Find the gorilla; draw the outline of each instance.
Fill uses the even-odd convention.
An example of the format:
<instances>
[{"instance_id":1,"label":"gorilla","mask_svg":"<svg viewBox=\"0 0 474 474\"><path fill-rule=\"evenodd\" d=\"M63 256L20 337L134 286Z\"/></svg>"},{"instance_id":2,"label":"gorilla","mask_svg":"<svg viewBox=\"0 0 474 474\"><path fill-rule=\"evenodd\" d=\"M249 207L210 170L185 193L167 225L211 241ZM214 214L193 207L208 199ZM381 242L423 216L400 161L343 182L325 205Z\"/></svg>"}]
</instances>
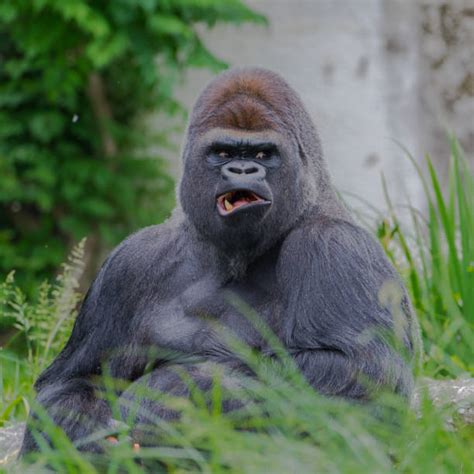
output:
<instances>
[{"instance_id":1,"label":"gorilla","mask_svg":"<svg viewBox=\"0 0 474 474\"><path fill-rule=\"evenodd\" d=\"M322 395L360 401L372 400L382 389L408 398L413 386L412 367L417 348L418 327L402 282L377 242L367 231L358 226L338 198L330 180L316 129L300 98L279 75L259 67L229 70L215 78L203 91L191 112L183 154L184 173L178 188L178 204L169 221L140 230L123 241L107 258L86 295L67 345L36 382L37 402L74 443L117 423L99 382L105 373L126 383L118 397L129 402L139 386L177 395L190 394L177 369L182 370L200 387L207 390L212 384L212 371L219 366L224 373L223 382L232 392L234 376L252 373L215 324L266 358L275 357L267 340L227 298L230 293L253 309L281 343L310 385ZM39 449L31 428L26 430L21 455ZM177 416L156 403L148 403L147 408L165 420ZM81 448L87 451L101 452L100 442L84 443ZM239 406L238 400L230 400L226 411ZM153 349L153 361L144 349ZM121 410L125 421L127 410Z\"/></svg>"}]
</instances>

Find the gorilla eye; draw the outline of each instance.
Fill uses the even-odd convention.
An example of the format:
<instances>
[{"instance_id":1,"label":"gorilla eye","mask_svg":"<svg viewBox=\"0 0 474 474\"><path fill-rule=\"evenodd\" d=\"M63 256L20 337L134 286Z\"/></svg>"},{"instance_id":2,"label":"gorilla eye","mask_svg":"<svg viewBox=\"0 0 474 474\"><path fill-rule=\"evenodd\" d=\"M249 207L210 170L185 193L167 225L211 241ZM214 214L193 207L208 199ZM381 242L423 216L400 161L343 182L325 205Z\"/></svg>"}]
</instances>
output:
<instances>
[{"instance_id":1,"label":"gorilla eye","mask_svg":"<svg viewBox=\"0 0 474 474\"><path fill-rule=\"evenodd\" d=\"M263 159L268 155L265 152L261 151L257 153L255 157L257 159Z\"/></svg>"},{"instance_id":2,"label":"gorilla eye","mask_svg":"<svg viewBox=\"0 0 474 474\"><path fill-rule=\"evenodd\" d=\"M229 157L229 154L228 153L224 151L220 151L218 154L219 157L224 159Z\"/></svg>"}]
</instances>

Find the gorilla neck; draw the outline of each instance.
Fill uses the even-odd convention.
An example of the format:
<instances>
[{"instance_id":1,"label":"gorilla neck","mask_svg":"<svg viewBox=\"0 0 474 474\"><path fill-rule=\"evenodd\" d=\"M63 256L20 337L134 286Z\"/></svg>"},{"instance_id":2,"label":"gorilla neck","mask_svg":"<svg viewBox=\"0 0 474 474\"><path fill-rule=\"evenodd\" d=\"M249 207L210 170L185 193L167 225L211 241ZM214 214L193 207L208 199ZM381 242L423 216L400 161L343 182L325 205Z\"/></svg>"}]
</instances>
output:
<instances>
[{"instance_id":1,"label":"gorilla neck","mask_svg":"<svg viewBox=\"0 0 474 474\"><path fill-rule=\"evenodd\" d=\"M189 231L195 244L194 248L200 261L201 261L206 268L209 264L213 265L223 280L241 280L245 278L249 265L271 250L279 246L284 238L284 236L271 239L266 238L255 238L253 245L236 245L235 242L239 240L238 238L230 239L212 237L201 231L187 219Z\"/></svg>"},{"instance_id":2,"label":"gorilla neck","mask_svg":"<svg viewBox=\"0 0 474 474\"><path fill-rule=\"evenodd\" d=\"M318 205L314 204L309 206L300 215L292 220L282 229L282 223L278 224L279 231L269 228L262 230L257 234L233 231L218 233L206 226L195 225L193 221L183 212L179 213L186 226L185 234L191 238L194 244L190 246L196 254L204 269L209 268L209 270L217 272L222 280L241 280L246 277L249 267L264 256L272 252L277 252L288 234L293 230L303 225L307 221L312 222L318 216L327 215L326 210ZM351 222L346 211L339 213L338 217ZM239 242L244 243L239 246Z\"/></svg>"}]
</instances>

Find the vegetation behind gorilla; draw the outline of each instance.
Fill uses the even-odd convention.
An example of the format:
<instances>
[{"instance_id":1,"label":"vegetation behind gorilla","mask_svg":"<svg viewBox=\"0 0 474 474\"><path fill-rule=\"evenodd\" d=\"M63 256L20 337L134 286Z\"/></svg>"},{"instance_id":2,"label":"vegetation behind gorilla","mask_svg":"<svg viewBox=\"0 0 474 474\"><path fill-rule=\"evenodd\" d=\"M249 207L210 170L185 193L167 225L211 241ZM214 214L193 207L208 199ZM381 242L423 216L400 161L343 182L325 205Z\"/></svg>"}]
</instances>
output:
<instances>
[{"instance_id":1,"label":"vegetation behind gorilla","mask_svg":"<svg viewBox=\"0 0 474 474\"><path fill-rule=\"evenodd\" d=\"M111 253L91 286L66 347L37 381L38 401L74 442L100 429L113 427L112 407L101 395L101 378L105 362L110 376L129 382L125 391L119 393L122 420L132 425L140 443L146 443L141 428L155 418L172 419L179 414L159 403L140 399L140 408L131 414L129 408L142 388L184 396L189 395L189 381L204 391L211 389L214 370L221 367L223 385L231 392L241 385L242 376L252 376L252 371L223 335L229 335L270 360L279 360L266 339L232 302L237 299L255 310L290 355L309 383L321 394L357 400L371 400L383 389L409 397L413 383L411 369L418 342L418 328L402 283L377 242L355 223L338 199L329 179L316 129L295 92L277 74L261 69L237 69L224 73L211 82L198 99L191 116L183 153L184 171L179 188L179 205L166 223L144 229L129 237ZM32 432L26 431L22 454L38 448ZM236 395L224 402L224 410L233 410L247 403ZM100 441L82 445L84 450L101 451Z\"/></svg>"}]
</instances>

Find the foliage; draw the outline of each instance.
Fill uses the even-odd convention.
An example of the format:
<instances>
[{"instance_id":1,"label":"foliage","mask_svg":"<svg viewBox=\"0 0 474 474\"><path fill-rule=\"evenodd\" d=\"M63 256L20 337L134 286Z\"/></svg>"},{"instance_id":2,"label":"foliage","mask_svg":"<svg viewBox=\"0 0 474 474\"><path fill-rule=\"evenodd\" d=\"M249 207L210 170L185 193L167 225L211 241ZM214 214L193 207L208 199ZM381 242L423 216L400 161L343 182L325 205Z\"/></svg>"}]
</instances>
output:
<instances>
[{"instance_id":1,"label":"foliage","mask_svg":"<svg viewBox=\"0 0 474 474\"><path fill-rule=\"evenodd\" d=\"M474 176L462 154L457 141L452 137L450 171L446 193L442 193L440 180L428 156L426 160L428 176L424 174L413 158L411 160L422 181L428 206L426 219L419 211L410 206L413 233L406 232L387 194L390 210L390 220L385 219L379 227L378 235L386 251L393 261L406 276L412 299L420 320L426 352L425 363L425 373L437 376L458 376L467 372L474 374L472 351L474 342Z\"/></svg>"},{"instance_id":2,"label":"foliage","mask_svg":"<svg viewBox=\"0 0 474 474\"><path fill-rule=\"evenodd\" d=\"M14 272L11 272L0 286L0 322L13 324L15 331L4 346L0 348L0 425L7 419L28 404L26 394L30 393L32 383L53 359L64 345L70 334L77 311L76 310L82 295L78 292L80 278L84 267L83 261L85 240L82 240L72 251L66 263L62 264L62 271L51 285L45 280L39 287L35 301L28 301L26 294L14 283ZM23 359L18 358L19 353L24 355ZM27 381L26 385L22 383L23 379Z\"/></svg>"},{"instance_id":3,"label":"foliage","mask_svg":"<svg viewBox=\"0 0 474 474\"><path fill-rule=\"evenodd\" d=\"M173 202L173 184L155 150L166 145L166 129L154 134L147 130L142 120L144 113L152 110L170 114L183 111L173 97L173 89L183 71L190 67L204 67L216 70L226 66L205 48L196 30L197 25L211 26L222 21L236 23L264 20L237 0L102 0L19 0L0 3L0 273L16 269L23 282L27 277L36 282L53 273L73 243L91 233L110 245L120 240L133 229L161 221L168 214Z\"/></svg>"},{"instance_id":4,"label":"foliage","mask_svg":"<svg viewBox=\"0 0 474 474\"><path fill-rule=\"evenodd\" d=\"M33 466L11 466L11 472L42 472L48 465L57 472L72 473L120 472L135 473L153 472L256 473L316 472L321 473L365 473L472 472L474 466L471 454L472 429L458 420L452 409L439 409L423 396L418 416L399 399L388 395L377 401L377 408L321 397L310 387L275 340L269 337L268 341L281 363L270 362L235 342L233 348L252 369L257 378L241 382L245 392L256 402L240 410L226 414L222 413L222 405L227 396L217 373L209 396L192 386L190 398L165 397L157 391L144 391L141 395L183 412L179 421L155 420L160 438L159 447L134 449L130 440L132 434L125 424L121 426L117 444L106 444L106 457L80 453L59 428L55 426L40 407L36 407L43 427L52 441L52 447L42 442L41 452L32 456ZM109 380L107 397L116 411L116 388L122 382ZM105 430L98 435L98 439L104 439L113 432ZM446 427L446 418L454 419L454 429Z\"/></svg>"},{"instance_id":5,"label":"foliage","mask_svg":"<svg viewBox=\"0 0 474 474\"><path fill-rule=\"evenodd\" d=\"M239 411L227 414L222 413L222 391L219 379L215 379L211 402L206 404L205 394L194 388L190 400L170 397L165 400L156 393L152 394L162 404L182 410L182 418L178 421L155 420L160 434L160 446L153 448L142 447L137 451L132 448L129 432L125 426L119 436L119 444L106 447L106 458L80 454L70 441L42 415L53 443L52 447L45 445L40 454L36 456L32 472L37 472L48 463L58 472L73 473L92 472L116 472L139 473L149 472L262 473L314 472L323 473L409 473L432 472L442 473L471 472L474 467L469 448L472 434L467 426L457 423L455 431L447 430L443 420L449 413L444 413L424 400L419 419L398 400L388 399L380 402L384 407L375 416L373 407L362 407L346 402L327 399L317 395L295 372L276 373L266 366L263 372L256 363L251 363L260 380L247 388L258 402ZM104 437L109 433L105 431L100 435Z\"/></svg>"}]
</instances>

